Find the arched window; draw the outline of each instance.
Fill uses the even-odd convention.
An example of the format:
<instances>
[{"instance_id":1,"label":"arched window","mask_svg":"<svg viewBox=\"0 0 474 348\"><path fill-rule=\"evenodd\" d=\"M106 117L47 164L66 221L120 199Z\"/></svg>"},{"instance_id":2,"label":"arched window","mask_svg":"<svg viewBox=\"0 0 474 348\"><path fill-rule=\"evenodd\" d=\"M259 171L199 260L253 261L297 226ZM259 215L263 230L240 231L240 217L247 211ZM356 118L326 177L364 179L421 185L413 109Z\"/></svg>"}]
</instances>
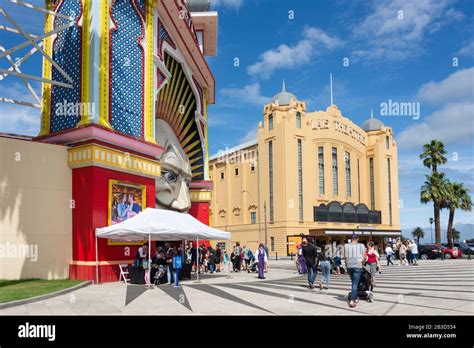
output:
<instances>
[{"instance_id":1,"label":"arched window","mask_svg":"<svg viewBox=\"0 0 474 348\"><path fill-rule=\"evenodd\" d=\"M353 222L351 223L357 222L356 211L355 206L351 203L346 203L342 206L343 218L344 222Z\"/></svg>"},{"instance_id":2,"label":"arched window","mask_svg":"<svg viewBox=\"0 0 474 348\"><path fill-rule=\"evenodd\" d=\"M343 221L342 216L342 207L340 203L336 201L332 201L328 206L329 217L329 221L340 222L342 222Z\"/></svg>"},{"instance_id":3,"label":"arched window","mask_svg":"<svg viewBox=\"0 0 474 348\"><path fill-rule=\"evenodd\" d=\"M361 203L356 206L357 222L364 223L368 223L369 221L369 210L365 204Z\"/></svg>"},{"instance_id":4,"label":"arched window","mask_svg":"<svg viewBox=\"0 0 474 348\"><path fill-rule=\"evenodd\" d=\"M321 204L319 207L315 207L314 216L314 220L316 221L327 222L328 220L328 209L326 205L325 204Z\"/></svg>"}]
</instances>

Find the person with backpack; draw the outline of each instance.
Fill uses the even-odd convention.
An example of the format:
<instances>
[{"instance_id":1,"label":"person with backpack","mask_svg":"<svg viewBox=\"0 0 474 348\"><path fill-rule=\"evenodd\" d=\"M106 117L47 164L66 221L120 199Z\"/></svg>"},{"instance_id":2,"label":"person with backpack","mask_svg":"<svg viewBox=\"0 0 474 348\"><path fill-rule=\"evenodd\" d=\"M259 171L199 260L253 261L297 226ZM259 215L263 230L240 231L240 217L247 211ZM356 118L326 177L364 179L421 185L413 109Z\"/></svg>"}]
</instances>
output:
<instances>
[{"instance_id":1,"label":"person with backpack","mask_svg":"<svg viewBox=\"0 0 474 348\"><path fill-rule=\"evenodd\" d=\"M208 262L208 268L211 274L213 274L215 271L215 261L216 257L215 256L215 252L210 245L208 248L207 260Z\"/></svg>"},{"instance_id":2,"label":"person with backpack","mask_svg":"<svg viewBox=\"0 0 474 348\"><path fill-rule=\"evenodd\" d=\"M247 252L245 256L245 268L248 272L249 271L250 265L252 260L254 256L252 251L251 248L247 248Z\"/></svg>"},{"instance_id":3,"label":"person with backpack","mask_svg":"<svg viewBox=\"0 0 474 348\"><path fill-rule=\"evenodd\" d=\"M350 242L345 244L344 249L344 258L347 270L351 280L351 292L349 298L349 307L354 308L359 301L358 296L358 287L363 268L362 264L366 261L366 250L363 244L358 242L358 235L353 234Z\"/></svg>"},{"instance_id":4,"label":"person with backpack","mask_svg":"<svg viewBox=\"0 0 474 348\"><path fill-rule=\"evenodd\" d=\"M261 279L265 279L265 274L264 276L265 270L265 266L268 260L268 259L263 243L259 243L259 247L256 251L255 255L257 259L258 265L258 274L259 272L258 278Z\"/></svg>"},{"instance_id":5,"label":"person with backpack","mask_svg":"<svg viewBox=\"0 0 474 348\"><path fill-rule=\"evenodd\" d=\"M233 255L234 256L233 263L233 268L234 272L240 272L241 268L241 259L242 249L239 242L237 242L235 248L234 246Z\"/></svg>"},{"instance_id":6,"label":"person with backpack","mask_svg":"<svg viewBox=\"0 0 474 348\"><path fill-rule=\"evenodd\" d=\"M307 238L303 238L302 243L302 252L305 262L308 273L308 278L309 288L312 289L314 288L314 283L316 279L319 260L318 259L318 255L317 248L312 244L308 242Z\"/></svg>"}]
</instances>

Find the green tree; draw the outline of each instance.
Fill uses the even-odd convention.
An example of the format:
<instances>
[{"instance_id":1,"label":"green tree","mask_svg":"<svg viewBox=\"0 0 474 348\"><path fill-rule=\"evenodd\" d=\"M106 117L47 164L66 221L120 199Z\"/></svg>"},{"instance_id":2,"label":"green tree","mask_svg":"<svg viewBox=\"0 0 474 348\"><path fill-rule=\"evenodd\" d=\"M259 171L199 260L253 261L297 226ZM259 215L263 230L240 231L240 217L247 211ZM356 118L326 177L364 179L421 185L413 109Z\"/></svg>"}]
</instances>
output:
<instances>
[{"instance_id":1,"label":"green tree","mask_svg":"<svg viewBox=\"0 0 474 348\"><path fill-rule=\"evenodd\" d=\"M447 240L450 246L453 247L453 231L454 231L453 227L455 210L460 209L464 211L472 211L472 203L471 198L469 194L469 190L462 185L464 183L454 182L452 183L448 183L447 188L446 206L449 210L449 217L447 229Z\"/></svg>"},{"instance_id":2,"label":"green tree","mask_svg":"<svg viewBox=\"0 0 474 348\"><path fill-rule=\"evenodd\" d=\"M420 155L420 159L422 159L424 167L430 168L432 172L432 176L436 173L438 166L446 163L447 159L444 155L448 154L443 144L440 140L434 139L429 143L423 145L423 151ZM436 202L430 198L425 194L423 194L423 188L422 186L421 201L423 203L428 203L429 201L433 201L435 216L434 214L435 226L435 235L436 243L441 243L440 220L440 216L439 212L443 207L443 203L441 199ZM438 191L435 187L433 191ZM434 198L440 198L439 196Z\"/></svg>"},{"instance_id":3,"label":"green tree","mask_svg":"<svg viewBox=\"0 0 474 348\"><path fill-rule=\"evenodd\" d=\"M420 238L424 238L424 232L420 227L416 227L412 232L412 236L417 239L417 244L419 244L419 242Z\"/></svg>"},{"instance_id":4,"label":"green tree","mask_svg":"<svg viewBox=\"0 0 474 348\"><path fill-rule=\"evenodd\" d=\"M440 209L446 206L447 189L448 181L445 177L444 173L435 172L431 175L426 175L426 179L425 183L421 186L420 199L421 203L426 204L433 201L434 216L435 224L435 240L436 244L441 244L440 219Z\"/></svg>"},{"instance_id":5,"label":"green tree","mask_svg":"<svg viewBox=\"0 0 474 348\"><path fill-rule=\"evenodd\" d=\"M447 153L443 143L439 140L435 139L428 143L423 146L423 151L420 155L420 157L423 161L424 166L431 169L433 173L437 172L437 168L438 166L447 162L447 158L445 156Z\"/></svg>"},{"instance_id":6,"label":"green tree","mask_svg":"<svg viewBox=\"0 0 474 348\"><path fill-rule=\"evenodd\" d=\"M451 235L454 241L455 242L459 241L461 237L461 232L459 231L454 228L453 228L451 232Z\"/></svg>"}]
</instances>

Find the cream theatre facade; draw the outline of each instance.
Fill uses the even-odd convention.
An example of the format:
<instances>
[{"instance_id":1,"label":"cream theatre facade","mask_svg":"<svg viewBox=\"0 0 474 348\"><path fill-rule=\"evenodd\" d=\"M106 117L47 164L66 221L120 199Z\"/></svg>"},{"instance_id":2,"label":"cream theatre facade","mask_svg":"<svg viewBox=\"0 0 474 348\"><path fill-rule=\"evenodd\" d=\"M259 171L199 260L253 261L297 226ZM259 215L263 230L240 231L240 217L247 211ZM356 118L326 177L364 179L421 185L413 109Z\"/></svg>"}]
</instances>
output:
<instances>
[{"instance_id":1,"label":"cream theatre facade","mask_svg":"<svg viewBox=\"0 0 474 348\"><path fill-rule=\"evenodd\" d=\"M331 105L324 111L307 112L305 103L286 91L284 87L263 110L264 121L258 125L258 139L220 153L210 158L210 177L214 184L211 207L211 225L232 232L232 240L254 247L259 241L267 243L270 254L286 255L294 252L301 239L301 234L313 236L317 242L345 242L354 231L359 234L362 241L373 240L381 247L390 238L395 238L400 235L398 196L398 172L397 149L392 130L377 119L371 117L360 127L344 117L336 105Z\"/></svg>"}]
</instances>

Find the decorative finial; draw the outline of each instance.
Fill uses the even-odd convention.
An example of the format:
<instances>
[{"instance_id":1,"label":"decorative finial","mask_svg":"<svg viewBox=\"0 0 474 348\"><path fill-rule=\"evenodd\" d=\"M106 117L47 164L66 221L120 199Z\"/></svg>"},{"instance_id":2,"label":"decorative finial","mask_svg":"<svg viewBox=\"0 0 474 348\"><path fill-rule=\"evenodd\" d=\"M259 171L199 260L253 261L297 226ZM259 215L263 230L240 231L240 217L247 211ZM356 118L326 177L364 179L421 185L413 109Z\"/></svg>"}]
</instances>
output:
<instances>
[{"instance_id":1,"label":"decorative finial","mask_svg":"<svg viewBox=\"0 0 474 348\"><path fill-rule=\"evenodd\" d=\"M283 79L282 86L282 92L286 92L285 79Z\"/></svg>"}]
</instances>

